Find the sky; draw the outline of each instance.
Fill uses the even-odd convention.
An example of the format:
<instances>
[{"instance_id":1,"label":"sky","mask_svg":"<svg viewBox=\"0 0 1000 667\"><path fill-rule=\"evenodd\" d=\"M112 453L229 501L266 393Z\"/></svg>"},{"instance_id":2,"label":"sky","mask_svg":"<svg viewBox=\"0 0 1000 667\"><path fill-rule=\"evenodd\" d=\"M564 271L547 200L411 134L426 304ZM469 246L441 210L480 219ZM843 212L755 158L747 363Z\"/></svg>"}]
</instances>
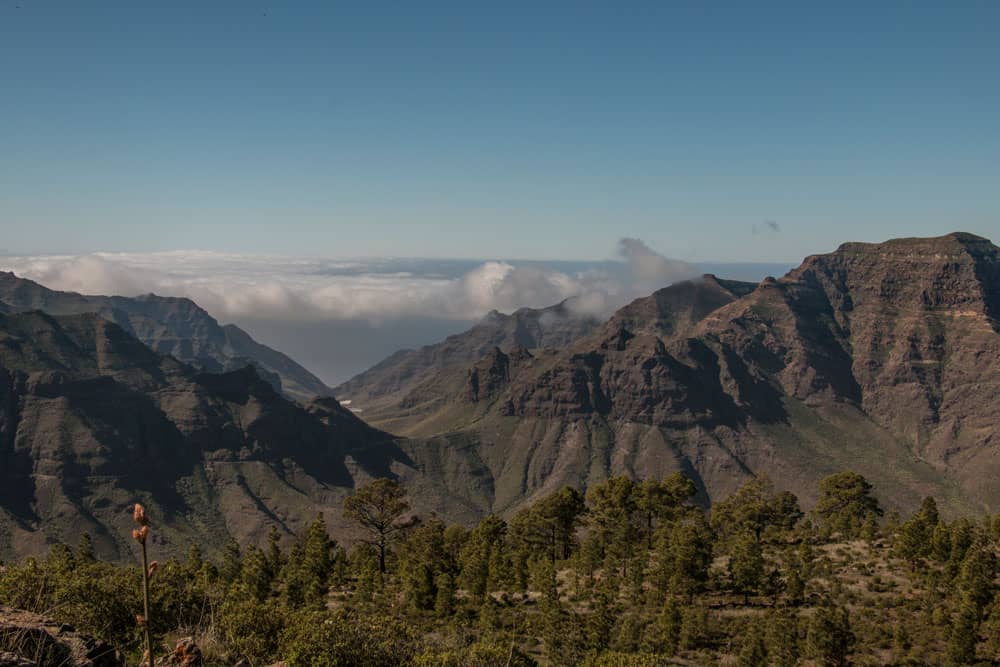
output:
<instances>
[{"instance_id":1,"label":"sky","mask_svg":"<svg viewBox=\"0 0 1000 667\"><path fill-rule=\"evenodd\" d=\"M1000 238L1000 85L1000 2L755 3L681 2L381 3L223 1L187 2L0 0L0 251L10 255L202 252L321 257L397 257L562 260L603 260L616 256L620 237L638 238L657 253L686 262L723 261L795 263L807 254L830 251L844 241L934 235L960 230Z\"/></svg>"},{"instance_id":2,"label":"sky","mask_svg":"<svg viewBox=\"0 0 1000 667\"><path fill-rule=\"evenodd\" d=\"M131 296L147 292L191 297L221 321L238 323L263 342L287 352L334 385L399 348L420 345L460 331L492 309L543 307L570 297L579 309L601 315L671 282L707 271L750 280L781 274L809 254L833 251L840 243L967 231L1000 240L1000 3L990 2L550 2L341 2L0 0L0 267L57 289Z\"/></svg>"}]
</instances>

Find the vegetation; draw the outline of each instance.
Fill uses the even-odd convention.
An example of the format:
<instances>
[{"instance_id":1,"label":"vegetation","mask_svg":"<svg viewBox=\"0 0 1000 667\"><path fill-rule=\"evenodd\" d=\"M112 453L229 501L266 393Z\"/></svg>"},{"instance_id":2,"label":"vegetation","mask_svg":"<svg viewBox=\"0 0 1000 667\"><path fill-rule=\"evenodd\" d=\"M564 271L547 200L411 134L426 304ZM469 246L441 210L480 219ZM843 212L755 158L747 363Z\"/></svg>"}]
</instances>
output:
<instances>
[{"instance_id":1,"label":"vegetation","mask_svg":"<svg viewBox=\"0 0 1000 667\"><path fill-rule=\"evenodd\" d=\"M707 514L694 504L695 486L681 475L637 482L620 476L590 488L585 497L573 489L562 489L505 520L491 515L472 528L412 517L402 489L388 479L360 488L344 508L369 537L354 545L339 544L320 515L297 539L285 541L275 530L264 545L229 546L217 564L204 559L196 545L185 558L142 570L98 561L87 537L75 549L56 544L44 559L32 559L0 569L0 603L45 612L140 657L145 650L161 653L179 636L194 636L210 664L267 664L281 659L292 665L415 665L430 667L552 664L601 666L689 664L752 665L967 665L1000 661L1000 596L995 596L1000 517L944 521L931 498L903 522L885 522L869 482L851 472L823 480L816 509L805 515L793 495L777 491L767 479L753 479ZM138 534L149 523L137 507ZM160 648L143 646L147 631ZM147 612L135 622L148 590Z\"/></svg>"}]
</instances>

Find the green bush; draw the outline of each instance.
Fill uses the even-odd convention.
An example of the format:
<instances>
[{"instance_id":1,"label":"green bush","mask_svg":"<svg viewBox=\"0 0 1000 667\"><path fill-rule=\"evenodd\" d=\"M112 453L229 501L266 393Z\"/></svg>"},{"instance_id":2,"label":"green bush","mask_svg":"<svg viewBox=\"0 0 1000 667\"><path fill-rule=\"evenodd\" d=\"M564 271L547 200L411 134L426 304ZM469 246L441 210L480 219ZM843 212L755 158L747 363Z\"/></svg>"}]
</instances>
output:
<instances>
[{"instance_id":1,"label":"green bush","mask_svg":"<svg viewBox=\"0 0 1000 667\"><path fill-rule=\"evenodd\" d=\"M285 630L281 633L280 652L283 659L292 667L392 667L412 664L419 647L418 637L410 626L389 617L353 616L343 613L305 611L289 617Z\"/></svg>"},{"instance_id":2,"label":"green bush","mask_svg":"<svg viewBox=\"0 0 1000 667\"><path fill-rule=\"evenodd\" d=\"M437 653L425 653L417 657L414 663L415 667L534 667L537 663L509 644L505 645L494 643L476 643L466 648Z\"/></svg>"}]
</instances>

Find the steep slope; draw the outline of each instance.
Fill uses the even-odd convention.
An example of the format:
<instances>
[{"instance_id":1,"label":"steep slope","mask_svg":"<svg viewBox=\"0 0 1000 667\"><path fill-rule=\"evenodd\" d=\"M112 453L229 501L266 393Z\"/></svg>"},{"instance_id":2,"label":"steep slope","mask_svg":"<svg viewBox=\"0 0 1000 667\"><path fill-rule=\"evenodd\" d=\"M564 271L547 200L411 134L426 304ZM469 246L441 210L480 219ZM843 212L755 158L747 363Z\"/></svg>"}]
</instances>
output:
<instances>
[{"instance_id":1,"label":"steep slope","mask_svg":"<svg viewBox=\"0 0 1000 667\"><path fill-rule=\"evenodd\" d=\"M418 476L409 458L390 437L364 424L332 399L319 399L305 407L283 398L250 367L223 374L203 373L150 349L120 327L94 314L56 317L38 311L0 316L0 558L39 553L51 542L75 543L83 531L91 532L101 553L118 558L130 554L128 506L138 499L148 504L156 522L157 550L181 552L193 541L212 551L232 535L242 542L263 540L271 525L292 533L322 510L333 527L341 520L341 501L358 480L387 475Z\"/></svg>"},{"instance_id":2,"label":"steep slope","mask_svg":"<svg viewBox=\"0 0 1000 667\"><path fill-rule=\"evenodd\" d=\"M648 333L662 337L679 337L685 335L710 313L753 291L757 283L721 279L711 274L705 274L699 279L679 282L656 291L649 296L637 299L617 311L603 328L607 332L611 333L624 328L633 334Z\"/></svg>"},{"instance_id":3,"label":"steep slope","mask_svg":"<svg viewBox=\"0 0 1000 667\"><path fill-rule=\"evenodd\" d=\"M997 321L1000 267L997 248L984 239L961 233L934 239L904 239L878 244L846 244L833 253L811 257L781 280L767 279L750 292L740 285L725 298L709 300L704 289L695 300L704 304L679 321L661 321L654 305L670 295L629 305L597 332L564 350L516 356L497 350L467 369L443 371L410 392L408 399L368 416L403 433L427 437L437 432L459 444L455 453L490 470L494 492L491 509L502 512L565 483L580 485L617 473L645 476L681 469L696 479L705 502L725 495L750 474L764 473L809 501L822 475L849 467L873 479L887 505L908 508L934 493L946 507L995 511L1000 509L995 483L1000 465L995 433L1000 416L987 399L1000 380L1000 336Z\"/></svg>"},{"instance_id":4,"label":"steep slope","mask_svg":"<svg viewBox=\"0 0 1000 667\"><path fill-rule=\"evenodd\" d=\"M969 234L956 233L934 239L899 239L880 244L847 243L831 254L809 257L783 280L764 285L745 301L720 310L704 324L705 334L717 338L734 352L764 368L782 392L812 405L838 401L855 407L907 445L912 454L955 481L971 499L996 510L996 476L1000 471L1000 451L994 434L1000 424L1000 413L988 399L1000 382L1000 252L989 240Z\"/></svg>"},{"instance_id":5,"label":"steep slope","mask_svg":"<svg viewBox=\"0 0 1000 667\"><path fill-rule=\"evenodd\" d=\"M214 318L189 299L148 295L132 298L112 296L91 296L52 290L32 281L20 278L11 273L0 272L0 301L4 302L15 312L41 310L54 315L97 313L128 331L159 353L169 355L208 371L229 371L251 364L277 388L290 397L303 401L319 396L332 395L332 390L315 376L285 355L256 342L245 332L234 325L221 326Z\"/></svg>"},{"instance_id":6,"label":"steep slope","mask_svg":"<svg viewBox=\"0 0 1000 667\"><path fill-rule=\"evenodd\" d=\"M565 393L579 386L587 371L578 365L585 364L590 348L606 346L608 341L620 336L633 337L638 333L646 334L650 341L663 337L680 336L689 331L709 313L751 291L755 284L721 280L709 274L698 279L678 282L632 302L619 310L605 323L595 327L586 335L578 335L557 345L526 345L509 338L501 339L500 344L474 349L464 348L463 357L474 357L464 364L451 363L435 373L427 372L412 380L401 390L370 404L360 401L366 420L392 432L428 436L453 426L453 413L465 411L465 401L455 401L456 396L479 404L492 397L516 375L524 371L526 377L544 376L541 370L553 366L544 377L554 378L560 368L572 370L569 377L559 380L564 386L551 389L553 404L563 404L570 399ZM501 371L490 366L510 364L505 348L514 362L514 368ZM513 401L502 409L513 415L515 408ZM585 414L591 407L580 405L580 411ZM455 337L467 342L472 336L464 336ZM592 399L600 404L604 399L598 396ZM471 386L482 382L486 384L482 388ZM580 399L589 404L591 397ZM448 414L438 414L444 408Z\"/></svg>"},{"instance_id":7,"label":"steep slope","mask_svg":"<svg viewBox=\"0 0 1000 667\"><path fill-rule=\"evenodd\" d=\"M335 394L343 400L350 400L355 407L368 411L398 402L414 388L441 370L474 362L494 348L560 348L593 331L601 323L598 318L577 312L570 301L542 309L522 308L509 315L492 311L473 327L463 333L450 336L443 342L422 347L416 350L402 350L335 388Z\"/></svg>"}]
</instances>

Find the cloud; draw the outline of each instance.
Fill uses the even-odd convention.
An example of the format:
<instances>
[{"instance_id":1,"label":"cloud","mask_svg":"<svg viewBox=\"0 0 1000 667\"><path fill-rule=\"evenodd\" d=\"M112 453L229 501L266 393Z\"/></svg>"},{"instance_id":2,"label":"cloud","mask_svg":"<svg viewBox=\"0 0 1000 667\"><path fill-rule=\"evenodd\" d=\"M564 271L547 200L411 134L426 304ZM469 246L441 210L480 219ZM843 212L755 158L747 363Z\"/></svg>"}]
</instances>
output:
<instances>
[{"instance_id":1,"label":"cloud","mask_svg":"<svg viewBox=\"0 0 1000 667\"><path fill-rule=\"evenodd\" d=\"M681 261L667 258L656 252L638 238L622 238L619 242L619 256L627 261L631 269L632 278L639 284L650 286L655 289L692 276L697 274L697 269L693 266Z\"/></svg>"},{"instance_id":2,"label":"cloud","mask_svg":"<svg viewBox=\"0 0 1000 667\"><path fill-rule=\"evenodd\" d=\"M0 261L20 276L29 278L54 289L89 294L112 294L133 295L149 291L159 284L153 276L145 274L128 265L108 260L98 254L73 257L37 257L33 258L3 257Z\"/></svg>"},{"instance_id":3,"label":"cloud","mask_svg":"<svg viewBox=\"0 0 1000 667\"><path fill-rule=\"evenodd\" d=\"M694 266L659 255L639 239L628 238L620 240L617 261L582 263L572 266L535 262L390 259L335 260L319 258L254 256L200 251L180 251L157 253L100 253L82 256L0 256L0 267L53 288L84 293L132 296L145 293L190 297L222 321L242 319L296 321L366 320L373 323L413 317L473 321L493 309L508 313L520 307L545 307L568 299L571 306L581 312L604 315L630 300L676 281L699 274Z\"/></svg>"},{"instance_id":4,"label":"cloud","mask_svg":"<svg viewBox=\"0 0 1000 667\"><path fill-rule=\"evenodd\" d=\"M752 225L752 233L755 235L763 234L774 235L781 231L781 227L776 221L768 219L762 222L760 225L756 224Z\"/></svg>"}]
</instances>

